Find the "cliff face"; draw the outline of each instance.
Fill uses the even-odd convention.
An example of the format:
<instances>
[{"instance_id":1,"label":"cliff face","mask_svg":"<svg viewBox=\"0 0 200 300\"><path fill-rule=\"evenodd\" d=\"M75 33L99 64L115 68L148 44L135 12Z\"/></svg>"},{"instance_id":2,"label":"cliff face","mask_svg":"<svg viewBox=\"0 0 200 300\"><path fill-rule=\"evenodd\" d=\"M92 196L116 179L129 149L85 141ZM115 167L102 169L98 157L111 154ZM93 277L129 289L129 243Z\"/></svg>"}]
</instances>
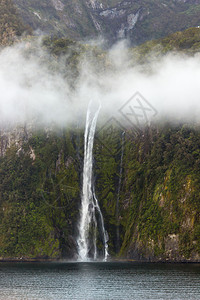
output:
<instances>
[{"instance_id":1,"label":"cliff face","mask_svg":"<svg viewBox=\"0 0 200 300\"><path fill-rule=\"evenodd\" d=\"M69 258L75 255L76 249L75 241L78 210L79 206L80 182L79 176L80 172L77 161L76 151L73 146L73 136L69 132L57 131L43 131L31 132L28 138L24 139L23 130L17 128L14 135L10 131L10 136L14 136L12 140L8 138L9 142L4 149L3 155L0 159L0 214L1 218L0 225L1 230L0 253L0 257L39 257L44 258L67 257ZM5 134L1 138L1 144L5 139Z\"/></svg>"},{"instance_id":2,"label":"cliff face","mask_svg":"<svg viewBox=\"0 0 200 300\"><path fill-rule=\"evenodd\" d=\"M129 218L129 225L125 224L125 237L122 242L122 246L120 254L128 255L128 257L152 260L173 260L177 261L192 260L199 260L199 198L199 180L198 176L199 160L198 152L199 144L199 129L195 130L186 126L181 126L178 128L164 128L157 131L150 128L141 136L136 139L135 145L130 145L125 164L125 181L130 183L121 190L128 194L122 197L122 207L124 207L123 199L129 196L129 206L124 211L125 215L131 211L134 217ZM132 157L135 152L135 159Z\"/></svg>"},{"instance_id":3,"label":"cliff face","mask_svg":"<svg viewBox=\"0 0 200 300\"><path fill-rule=\"evenodd\" d=\"M111 237L110 250L116 253L119 244L120 248L118 253L120 257L125 257L152 261L159 260L183 261L188 260L199 260L199 221L199 187L200 179L198 175L199 163L199 130L182 126L177 127L169 126L154 128L147 128L134 138L127 132L124 146L123 171L121 175L119 168L121 158L118 149L120 141L113 138L111 142L103 142L109 147L98 150L96 167L98 196L104 211L105 221ZM119 190L119 176L121 176L121 186ZM119 229L119 242L117 235ZM111 153L106 149L112 149ZM117 198L119 203L117 208Z\"/></svg>"},{"instance_id":4,"label":"cliff face","mask_svg":"<svg viewBox=\"0 0 200 300\"><path fill-rule=\"evenodd\" d=\"M134 0L124 1L116 0L110 1L106 0L102 1L94 0L76 0L72 1L62 0L54 0L50 1L46 0L41 1L31 0L14 0L15 3L25 23L30 25L33 29L38 31L38 35L42 31L46 34L53 34L59 36L65 36L80 39L87 38L95 38L99 35L108 38L110 44L119 39L128 37L133 44L139 44L145 41L155 38L159 38L176 31L199 25L199 14L200 4L199 0L194 1L190 0L178 1L160 1Z\"/></svg>"},{"instance_id":5,"label":"cliff face","mask_svg":"<svg viewBox=\"0 0 200 300\"><path fill-rule=\"evenodd\" d=\"M15 145L19 152L22 147L24 142L28 141L31 135L31 130L25 126L19 126L14 129L11 126L11 128L3 126L2 125L0 132L1 139L0 148L0 157L4 157L6 154L7 149L9 149L13 146Z\"/></svg>"},{"instance_id":6,"label":"cliff face","mask_svg":"<svg viewBox=\"0 0 200 300\"><path fill-rule=\"evenodd\" d=\"M105 227L109 235L109 253L113 256L154 261L158 260L171 261L200 261L200 196L199 192L200 180L200 130L198 126L163 124L144 128L137 132L126 130L117 129L113 126L97 132L94 148L94 175L96 192L105 221ZM83 146L83 129L72 128L64 129L51 128L39 130L34 130L32 126L27 126L5 129L1 125L0 143L0 257L10 257L71 258L76 257L77 249L76 241L79 216L81 186L82 182ZM106 55L96 48L80 46L72 41L66 40L45 39L44 44L53 55L55 61L59 61L59 55L66 56L65 64L70 68L70 73L66 72L73 82L72 87L76 84L75 80L78 75L79 52L89 51L96 60L100 59L101 65L106 66ZM199 41L199 29L195 28L182 33L177 33L159 42L148 43L138 48L141 53L139 60L145 61L145 57L157 43L161 43L163 52L176 48L181 51L197 52L200 46ZM55 72L59 72L59 66L55 65Z\"/></svg>"},{"instance_id":7,"label":"cliff face","mask_svg":"<svg viewBox=\"0 0 200 300\"><path fill-rule=\"evenodd\" d=\"M199 194L200 130L183 126L174 127L169 125L147 128L133 137L127 131L122 144L121 132L114 130L109 137L96 138L94 151L95 181L96 191L104 217L105 225L109 235L109 250L111 255L139 260L158 261L200 261L200 199ZM18 146L12 143L0 161L0 213L1 217L0 246L0 256L5 257L76 257L76 241L80 202L81 178L83 154L83 132L65 130L48 133L43 131L33 133L31 137Z\"/></svg>"}]
</instances>

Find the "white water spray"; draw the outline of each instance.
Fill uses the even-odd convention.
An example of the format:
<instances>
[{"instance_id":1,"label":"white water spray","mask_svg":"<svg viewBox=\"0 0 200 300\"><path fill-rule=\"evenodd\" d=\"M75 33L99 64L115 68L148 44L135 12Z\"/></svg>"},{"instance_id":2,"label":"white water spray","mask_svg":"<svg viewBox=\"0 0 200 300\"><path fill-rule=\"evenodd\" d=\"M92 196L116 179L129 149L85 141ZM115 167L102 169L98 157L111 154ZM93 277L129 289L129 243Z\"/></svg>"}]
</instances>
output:
<instances>
[{"instance_id":1,"label":"white water spray","mask_svg":"<svg viewBox=\"0 0 200 300\"><path fill-rule=\"evenodd\" d=\"M95 113L92 112L92 103L90 102L87 113L84 140L84 156L83 179L82 196L79 229L79 236L77 241L78 245L78 253L80 261L87 261L91 258L95 260L97 259L97 236L98 224L99 223L100 231L102 235L103 244L104 250L104 259L106 262L108 255L108 243L107 245L108 237L107 233L105 230L103 216L100 209L97 198L96 198L92 182L93 168L93 148L94 138L97 120L99 113L101 107L99 106ZM97 223L96 214L100 215L99 216L99 221Z\"/></svg>"}]
</instances>

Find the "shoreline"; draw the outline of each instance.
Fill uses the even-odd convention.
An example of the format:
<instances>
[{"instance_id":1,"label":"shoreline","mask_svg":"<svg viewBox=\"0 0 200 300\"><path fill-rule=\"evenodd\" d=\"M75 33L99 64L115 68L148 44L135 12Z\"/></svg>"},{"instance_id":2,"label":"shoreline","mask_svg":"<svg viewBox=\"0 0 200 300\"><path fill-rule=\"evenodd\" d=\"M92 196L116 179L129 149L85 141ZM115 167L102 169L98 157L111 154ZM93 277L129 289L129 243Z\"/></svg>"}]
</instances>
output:
<instances>
[{"instance_id":1,"label":"shoreline","mask_svg":"<svg viewBox=\"0 0 200 300\"><path fill-rule=\"evenodd\" d=\"M200 264L200 261L190 260L154 260L150 261L144 260L124 259L117 259L113 258L105 262L100 260L98 261L88 261L89 264L90 263L135 263L158 264ZM82 262L77 260L69 259L61 259L45 258L47 259L41 258L0 258L0 263L54 263L82 263ZM83 262L83 263L87 263L88 262Z\"/></svg>"}]
</instances>

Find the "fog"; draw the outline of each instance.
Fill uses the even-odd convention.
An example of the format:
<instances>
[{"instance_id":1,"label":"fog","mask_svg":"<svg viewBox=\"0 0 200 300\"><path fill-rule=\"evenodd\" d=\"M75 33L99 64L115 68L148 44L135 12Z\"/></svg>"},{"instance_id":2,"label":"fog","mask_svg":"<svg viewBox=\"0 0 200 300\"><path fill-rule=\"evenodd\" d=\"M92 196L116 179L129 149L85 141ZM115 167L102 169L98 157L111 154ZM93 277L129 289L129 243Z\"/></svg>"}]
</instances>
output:
<instances>
[{"instance_id":1,"label":"fog","mask_svg":"<svg viewBox=\"0 0 200 300\"><path fill-rule=\"evenodd\" d=\"M148 71L144 72L143 68L131 63L130 52L124 43L116 44L107 54L107 58L112 67L101 72L84 57L79 66L80 74L79 79L72 90L70 82L60 72L49 72L48 63L51 59L41 48L39 41L36 50L33 55L26 55L27 45L23 43L1 50L0 55L0 126L39 122L43 126L51 123L60 126L67 126L85 119L88 102L101 103L101 113L98 120L104 122L112 116L124 124L134 122L158 121L164 118L173 120L190 121L200 121L200 56L187 57L173 53L158 59L152 54L152 61L148 65ZM41 55L47 55L46 61L41 63ZM146 116L142 111L140 106L146 107Z\"/></svg>"}]
</instances>

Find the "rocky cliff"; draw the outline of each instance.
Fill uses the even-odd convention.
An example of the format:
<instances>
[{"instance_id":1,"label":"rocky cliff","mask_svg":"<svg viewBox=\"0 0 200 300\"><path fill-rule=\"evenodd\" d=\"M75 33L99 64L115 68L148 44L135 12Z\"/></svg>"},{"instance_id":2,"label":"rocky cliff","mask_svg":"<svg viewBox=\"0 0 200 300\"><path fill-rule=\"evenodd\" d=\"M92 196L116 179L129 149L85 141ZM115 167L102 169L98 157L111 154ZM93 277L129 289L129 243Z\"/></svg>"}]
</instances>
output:
<instances>
[{"instance_id":1,"label":"rocky cliff","mask_svg":"<svg viewBox=\"0 0 200 300\"><path fill-rule=\"evenodd\" d=\"M199 193L200 129L181 125L176 127L169 125L155 127L151 126L144 129L134 137L127 130L123 142L123 158L121 133L115 128L109 138L102 134L101 139L96 139L94 151L95 167L95 179L96 193L103 213L105 224L109 237L109 252L111 257L126 258L149 261L200 261L200 228ZM27 140L23 138L20 143L13 140L0 160L0 213L1 217L0 228L0 257L8 257L71 258L76 256L77 250L76 240L79 215L83 152L83 131L77 132L73 130L61 130L49 133L41 131L33 133Z\"/></svg>"}]
</instances>

